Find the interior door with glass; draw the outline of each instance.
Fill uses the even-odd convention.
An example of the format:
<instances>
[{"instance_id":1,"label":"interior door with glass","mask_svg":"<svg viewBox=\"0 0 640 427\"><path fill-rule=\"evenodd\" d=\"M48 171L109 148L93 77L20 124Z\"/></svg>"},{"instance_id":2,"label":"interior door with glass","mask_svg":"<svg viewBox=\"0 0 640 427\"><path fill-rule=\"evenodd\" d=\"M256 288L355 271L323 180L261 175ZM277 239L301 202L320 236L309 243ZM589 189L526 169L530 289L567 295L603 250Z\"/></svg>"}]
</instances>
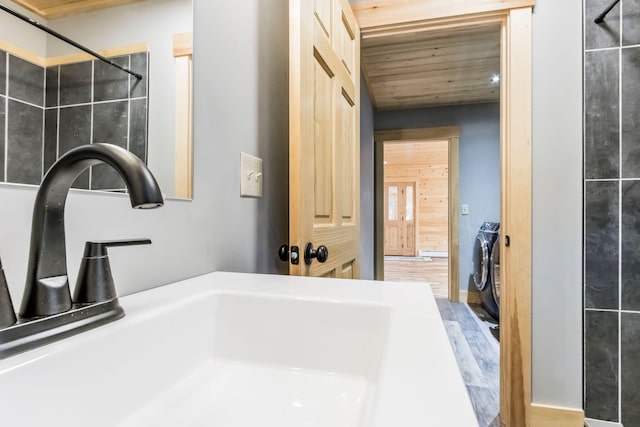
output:
<instances>
[{"instance_id":1,"label":"interior door with glass","mask_svg":"<svg viewBox=\"0 0 640 427\"><path fill-rule=\"evenodd\" d=\"M290 274L348 278L359 278L359 248L360 244L359 219L359 156L360 34L348 0L290 0L290 67L289 71L290 133L290 216Z\"/></svg>"},{"instance_id":2,"label":"interior door with glass","mask_svg":"<svg viewBox=\"0 0 640 427\"><path fill-rule=\"evenodd\" d=\"M415 239L416 228L415 223L415 183L385 183L384 188L385 199L384 202L385 209L384 226L384 254L391 256L416 256Z\"/></svg>"}]
</instances>

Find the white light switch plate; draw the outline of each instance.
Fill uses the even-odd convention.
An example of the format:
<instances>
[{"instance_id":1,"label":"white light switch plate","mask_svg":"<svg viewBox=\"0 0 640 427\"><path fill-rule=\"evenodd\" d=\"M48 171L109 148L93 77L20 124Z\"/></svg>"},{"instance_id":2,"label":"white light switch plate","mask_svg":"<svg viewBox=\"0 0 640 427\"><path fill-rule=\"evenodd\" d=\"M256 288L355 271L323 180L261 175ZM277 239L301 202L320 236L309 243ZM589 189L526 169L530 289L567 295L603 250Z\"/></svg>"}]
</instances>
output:
<instances>
[{"instance_id":1,"label":"white light switch plate","mask_svg":"<svg viewBox=\"0 0 640 427\"><path fill-rule=\"evenodd\" d=\"M469 205L467 204L462 204L461 207L461 214L464 215L468 215L469 213Z\"/></svg>"},{"instance_id":2,"label":"white light switch plate","mask_svg":"<svg viewBox=\"0 0 640 427\"><path fill-rule=\"evenodd\" d=\"M241 182L240 195L244 197L263 197L263 191L262 159L241 152L241 176L240 178Z\"/></svg>"}]
</instances>

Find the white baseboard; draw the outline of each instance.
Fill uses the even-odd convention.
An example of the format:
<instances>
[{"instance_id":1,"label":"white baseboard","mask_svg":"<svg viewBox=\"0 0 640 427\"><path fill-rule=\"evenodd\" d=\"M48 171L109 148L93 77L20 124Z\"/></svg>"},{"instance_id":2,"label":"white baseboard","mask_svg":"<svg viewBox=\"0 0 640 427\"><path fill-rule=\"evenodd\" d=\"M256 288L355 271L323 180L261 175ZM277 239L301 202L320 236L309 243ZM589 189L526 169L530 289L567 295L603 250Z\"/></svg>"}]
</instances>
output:
<instances>
[{"instance_id":1,"label":"white baseboard","mask_svg":"<svg viewBox=\"0 0 640 427\"><path fill-rule=\"evenodd\" d=\"M586 420L585 418L585 426L590 427L623 427L623 424L615 422L604 421L592 419L587 418Z\"/></svg>"},{"instance_id":2,"label":"white baseboard","mask_svg":"<svg viewBox=\"0 0 640 427\"><path fill-rule=\"evenodd\" d=\"M418 252L418 256L423 257L448 258L448 252L446 251L437 251L419 250Z\"/></svg>"}]
</instances>

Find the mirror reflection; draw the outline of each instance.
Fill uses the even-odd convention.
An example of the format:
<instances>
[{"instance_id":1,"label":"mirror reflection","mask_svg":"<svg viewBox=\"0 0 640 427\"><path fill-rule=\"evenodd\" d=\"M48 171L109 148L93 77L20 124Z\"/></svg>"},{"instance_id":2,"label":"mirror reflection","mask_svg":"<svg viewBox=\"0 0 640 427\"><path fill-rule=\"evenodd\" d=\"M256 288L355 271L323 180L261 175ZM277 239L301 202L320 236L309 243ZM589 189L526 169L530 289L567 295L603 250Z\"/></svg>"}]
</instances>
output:
<instances>
[{"instance_id":1,"label":"mirror reflection","mask_svg":"<svg viewBox=\"0 0 640 427\"><path fill-rule=\"evenodd\" d=\"M107 7L95 10L95 1L5 0L4 5L35 20L45 26L141 75L142 80L99 60L5 12L0 10L0 183L39 184L43 174L53 162L68 150L82 144L106 142L126 148L145 161L156 177L164 194L170 197L191 198L192 177L191 124L192 0L103 1L99 3ZM95 166L77 179L73 187L100 191L124 191L124 185L117 174L107 167Z\"/></svg>"}]
</instances>

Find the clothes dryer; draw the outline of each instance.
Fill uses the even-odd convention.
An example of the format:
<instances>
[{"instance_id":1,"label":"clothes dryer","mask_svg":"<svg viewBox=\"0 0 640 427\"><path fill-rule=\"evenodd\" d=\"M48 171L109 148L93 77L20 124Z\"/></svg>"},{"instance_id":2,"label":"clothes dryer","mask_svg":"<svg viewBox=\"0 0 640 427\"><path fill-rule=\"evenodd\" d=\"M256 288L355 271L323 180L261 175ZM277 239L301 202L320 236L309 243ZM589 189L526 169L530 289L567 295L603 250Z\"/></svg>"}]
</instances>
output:
<instances>
[{"instance_id":1,"label":"clothes dryer","mask_svg":"<svg viewBox=\"0 0 640 427\"><path fill-rule=\"evenodd\" d=\"M495 242L498 238L500 223L486 222L481 226L479 231L475 238L472 257L472 274L474 283L480 293L482 304L489 314L498 320L499 312L498 305L495 299L491 278L491 253Z\"/></svg>"}]
</instances>

